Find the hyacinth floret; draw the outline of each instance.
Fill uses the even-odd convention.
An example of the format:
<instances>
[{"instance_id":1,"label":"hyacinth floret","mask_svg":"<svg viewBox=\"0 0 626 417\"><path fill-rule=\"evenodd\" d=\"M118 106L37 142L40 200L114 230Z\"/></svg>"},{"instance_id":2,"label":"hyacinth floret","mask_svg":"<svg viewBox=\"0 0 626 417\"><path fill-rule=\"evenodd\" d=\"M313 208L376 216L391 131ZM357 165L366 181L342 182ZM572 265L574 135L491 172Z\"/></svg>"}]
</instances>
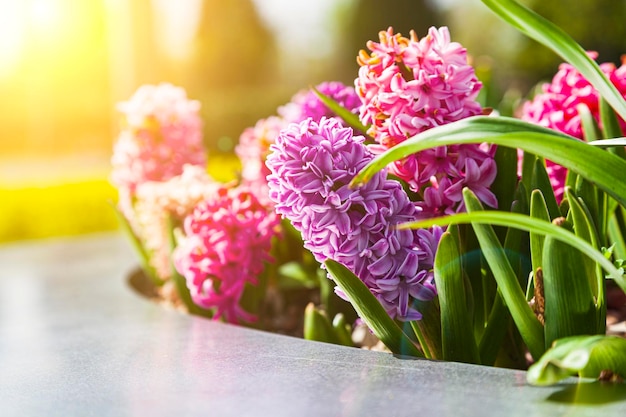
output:
<instances>
[{"instance_id":1,"label":"hyacinth floret","mask_svg":"<svg viewBox=\"0 0 626 417\"><path fill-rule=\"evenodd\" d=\"M412 307L412 299L425 300L432 299L436 293L432 274L433 256L442 229L414 231L395 228L399 224L418 218L418 211L398 182L387 178L386 170L380 171L361 187L351 188L349 183L355 176L374 156L363 143L364 137L353 135L352 129L344 127L335 119L322 118L319 123L309 118L297 124L291 124L280 133L266 162L271 172L268 178L270 197L275 203L277 213L288 220L301 232L305 245L320 262L331 259L343 264L362 280L391 316L404 320L421 319L421 314Z\"/></svg>"},{"instance_id":2,"label":"hyacinth floret","mask_svg":"<svg viewBox=\"0 0 626 417\"><path fill-rule=\"evenodd\" d=\"M165 181L181 173L185 164L206 166L207 158L203 145L202 124L199 114L200 105L198 101L188 99L183 89L166 83L156 85L145 85L140 87L129 100L118 104L118 109L123 115L122 128L118 139L115 144L112 159L112 181L116 187L132 196L139 184L148 181Z\"/></svg>"},{"instance_id":3,"label":"hyacinth floret","mask_svg":"<svg viewBox=\"0 0 626 417\"><path fill-rule=\"evenodd\" d=\"M540 93L536 94L532 100L524 102L520 116L522 120L555 130L583 140L584 136L581 119L581 106L587 109L601 128L602 126L599 113L599 106L600 94L578 70L568 63L562 63L551 82L542 84ZM562 199L567 173L567 169L550 161L546 161L546 168L558 202ZM618 69L613 63L600 63L600 68L626 99L626 66L624 62ZM626 121L619 119L620 125L623 133L626 134ZM596 59L598 55L593 50L587 53L591 58Z\"/></svg>"},{"instance_id":4,"label":"hyacinth floret","mask_svg":"<svg viewBox=\"0 0 626 417\"><path fill-rule=\"evenodd\" d=\"M419 40L412 30L409 38L394 33L392 28L379 33L379 42L370 41L366 44L370 52L362 50L357 59L360 66L358 77L355 81L356 91L363 103L360 112L360 118L363 123L371 126L367 133L378 142L370 147L375 154L379 154L411 137L428 129L482 113L482 109L476 98L482 85L476 76L473 68L468 62L466 50L458 43L451 41L448 29L431 27L426 36ZM425 216L458 211L463 209L462 197L458 191L464 187L472 189L486 205L497 207L496 197L489 189L495 177L496 167L493 158L495 147L478 145L455 145L422 151L390 164L389 171L408 183L412 190L422 195L421 207ZM433 201L431 187L448 196L437 201L441 206L429 206ZM450 186L455 186L451 191L446 190Z\"/></svg>"},{"instance_id":5,"label":"hyacinth floret","mask_svg":"<svg viewBox=\"0 0 626 417\"><path fill-rule=\"evenodd\" d=\"M242 187L232 188L222 187L217 192L216 197L201 201L184 221L184 232L178 243L173 255L174 264L178 272L185 277L193 302L201 307L213 310L215 320L221 319L230 323L253 322L256 318L240 305L241 298L247 285L256 285L266 263L272 260L270 253L273 238L276 233L278 218L275 213L269 213L266 209L250 191Z\"/></svg>"}]
</instances>

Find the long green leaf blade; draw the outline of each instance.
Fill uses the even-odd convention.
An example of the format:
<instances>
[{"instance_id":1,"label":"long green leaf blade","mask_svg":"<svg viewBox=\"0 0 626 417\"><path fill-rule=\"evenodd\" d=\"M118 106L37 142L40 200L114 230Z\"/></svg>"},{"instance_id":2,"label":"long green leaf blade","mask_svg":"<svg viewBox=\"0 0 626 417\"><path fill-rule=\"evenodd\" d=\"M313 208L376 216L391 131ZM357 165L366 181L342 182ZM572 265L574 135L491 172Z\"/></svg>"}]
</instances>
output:
<instances>
[{"instance_id":1,"label":"long green leaf blade","mask_svg":"<svg viewBox=\"0 0 626 417\"><path fill-rule=\"evenodd\" d=\"M537 271L537 269L543 267L542 257L543 249L543 245L545 238L545 234L530 231L530 241L531 259L533 272ZM534 190L531 195L530 217L549 223L550 221L550 217L546 203L542 193L538 190Z\"/></svg>"},{"instance_id":2,"label":"long green leaf blade","mask_svg":"<svg viewBox=\"0 0 626 417\"><path fill-rule=\"evenodd\" d=\"M431 359L441 359L443 356L442 352L441 315L438 298L426 301L414 300L413 307L422 314L422 320L413 320L408 324L416 336L426 358Z\"/></svg>"},{"instance_id":3,"label":"long green leaf blade","mask_svg":"<svg viewBox=\"0 0 626 417\"><path fill-rule=\"evenodd\" d=\"M327 269L337 284L346 295L359 315L374 333L393 353L418 357L424 356L414 344L413 342L390 317L382 306L361 280L345 267L339 263L332 260L327 260L324 262Z\"/></svg>"},{"instance_id":4,"label":"long green leaf blade","mask_svg":"<svg viewBox=\"0 0 626 417\"><path fill-rule=\"evenodd\" d=\"M531 153L540 155L579 174L602 189L622 205L626 205L626 183L623 179L623 174L626 170L626 161L616 156L564 134L514 119L499 117L476 116L430 129L395 146L377 157L365 166L352 181L353 186L366 181L373 175L391 162L423 150L445 145L486 142L509 147L520 148Z\"/></svg>"},{"instance_id":5,"label":"long green leaf blade","mask_svg":"<svg viewBox=\"0 0 626 417\"><path fill-rule=\"evenodd\" d=\"M597 249L598 247L597 235L595 227L588 211L574 194L570 188L565 188L565 194L569 203L569 208L568 221L570 217L573 224L575 234L579 237L585 240ZM584 262L584 269L579 272L585 271L585 274L588 278L590 286L595 296L600 297L599 293L603 287L603 277L601 273L597 268L596 263L592 262L590 258L585 257ZM604 298L602 294L602 302Z\"/></svg>"},{"instance_id":6,"label":"long green leaf blade","mask_svg":"<svg viewBox=\"0 0 626 417\"><path fill-rule=\"evenodd\" d=\"M626 281L619 270L597 250L586 241L567 231L552 224L520 214L495 211L481 211L483 212L461 213L443 217L413 222L404 223L399 227L410 228L427 228L436 225L443 226L455 224L463 224L474 223L487 224L519 228L523 230L549 235L564 242L568 243L600 264L609 275L626 292Z\"/></svg>"},{"instance_id":7,"label":"long green leaf blade","mask_svg":"<svg viewBox=\"0 0 626 417\"><path fill-rule=\"evenodd\" d=\"M560 216L560 211L544 162L542 159L538 158L535 161L531 184L531 193L535 190L540 190L542 194L548 210L551 219L553 219Z\"/></svg>"},{"instance_id":8,"label":"long green leaf blade","mask_svg":"<svg viewBox=\"0 0 626 417\"><path fill-rule=\"evenodd\" d=\"M543 282L545 305L545 337L546 349L550 347L555 340L570 336L597 334L596 312L593 294L590 287L586 269L585 260L577 250L573 250L569 245L550 236L547 236L544 243L543 262ZM591 271L595 276L595 271Z\"/></svg>"},{"instance_id":9,"label":"long green leaf blade","mask_svg":"<svg viewBox=\"0 0 626 417\"><path fill-rule=\"evenodd\" d=\"M482 2L501 18L526 35L547 47L575 67L600 93L622 118L626 120L626 103L619 92L603 73L599 66L592 58L588 56L585 50L560 28L514 0L482 0Z\"/></svg>"},{"instance_id":10,"label":"long green leaf blade","mask_svg":"<svg viewBox=\"0 0 626 417\"><path fill-rule=\"evenodd\" d=\"M466 297L463 279L460 254L454 236L449 232L445 232L442 236L438 246L434 263L434 272L441 312L441 323L443 356L443 360L470 363L480 363L478 351L466 305Z\"/></svg>"},{"instance_id":11,"label":"long green leaf blade","mask_svg":"<svg viewBox=\"0 0 626 417\"><path fill-rule=\"evenodd\" d=\"M163 285L164 281L158 277L156 271L150 263L150 256L142 241L134 231L128 220L123 214L115 205L111 204L114 211L123 231L128 237L135 251L138 256L141 267L144 272L153 283L154 285L159 286Z\"/></svg>"},{"instance_id":12,"label":"long green leaf blade","mask_svg":"<svg viewBox=\"0 0 626 417\"><path fill-rule=\"evenodd\" d=\"M520 286L516 275L508 260L504 250L491 226L483 223L472 222L472 226L479 240L481 249L491 269L496 280L501 294L507 305L517 327L532 356L537 359L545 350L544 345L543 328L526 301L525 295ZM484 210L476 196L469 189L464 189L463 194L468 213L478 212Z\"/></svg>"}]
</instances>

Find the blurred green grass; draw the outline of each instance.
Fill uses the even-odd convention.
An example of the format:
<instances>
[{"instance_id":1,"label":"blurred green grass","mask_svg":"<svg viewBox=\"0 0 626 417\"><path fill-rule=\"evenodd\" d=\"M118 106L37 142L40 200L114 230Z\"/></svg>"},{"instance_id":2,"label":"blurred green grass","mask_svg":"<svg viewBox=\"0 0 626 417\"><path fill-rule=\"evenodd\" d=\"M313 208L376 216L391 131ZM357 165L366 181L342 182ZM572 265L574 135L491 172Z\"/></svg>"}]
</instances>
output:
<instances>
[{"instance_id":1,"label":"blurred green grass","mask_svg":"<svg viewBox=\"0 0 626 417\"><path fill-rule=\"evenodd\" d=\"M7 242L63 236L71 236L99 232L117 230L119 225L112 206L117 200L117 190L112 186L107 178L62 178L52 181L44 179L23 184L7 183L0 183L0 242ZM224 183L235 178L240 168L237 158L231 154L211 155L208 170L212 177Z\"/></svg>"}]
</instances>

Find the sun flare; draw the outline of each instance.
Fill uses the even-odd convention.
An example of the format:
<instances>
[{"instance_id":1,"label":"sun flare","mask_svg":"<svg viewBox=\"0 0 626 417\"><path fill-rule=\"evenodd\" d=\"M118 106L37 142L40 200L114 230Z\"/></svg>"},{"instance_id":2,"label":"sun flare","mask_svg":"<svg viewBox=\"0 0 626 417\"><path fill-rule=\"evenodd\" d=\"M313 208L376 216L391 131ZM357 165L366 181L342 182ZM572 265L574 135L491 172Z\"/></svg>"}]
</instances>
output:
<instances>
[{"instance_id":1,"label":"sun flare","mask_svg":"<svg viewBox=\"0 0 626 417\"><path fill-rule=\"evenodd\" d=\"M15 70L22 55L26 32L24 3L7 0L0 0L0 77L6 76Z\"/></svg>"}]
</instances>

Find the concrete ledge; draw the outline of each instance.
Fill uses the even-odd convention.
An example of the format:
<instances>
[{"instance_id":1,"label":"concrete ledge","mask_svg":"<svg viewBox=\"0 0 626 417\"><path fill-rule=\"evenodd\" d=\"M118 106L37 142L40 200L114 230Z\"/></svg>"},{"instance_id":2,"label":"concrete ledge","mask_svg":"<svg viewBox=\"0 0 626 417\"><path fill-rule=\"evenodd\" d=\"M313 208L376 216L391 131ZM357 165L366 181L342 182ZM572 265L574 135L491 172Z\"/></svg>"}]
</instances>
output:
<instances>
[{"instance_id":1,"label":"concrete ledge","mask_svg":"<svg viewBox=\"0 0 626 417\"><path fill-rule=\"evenodd\" d=\"M539 388L526 386L524 372L460 364L395 358L391 355L319 343L211 322L165 309L139 297L126 286L125 277L136 265L135 256L126 241L118 234L102 234L73 239L62 239L0 246L0 416L174 416L456 416L570 416L624 415L626 408L626 386L576 385L573 380L555 387Z\"/></svg>"}]
</instances>

